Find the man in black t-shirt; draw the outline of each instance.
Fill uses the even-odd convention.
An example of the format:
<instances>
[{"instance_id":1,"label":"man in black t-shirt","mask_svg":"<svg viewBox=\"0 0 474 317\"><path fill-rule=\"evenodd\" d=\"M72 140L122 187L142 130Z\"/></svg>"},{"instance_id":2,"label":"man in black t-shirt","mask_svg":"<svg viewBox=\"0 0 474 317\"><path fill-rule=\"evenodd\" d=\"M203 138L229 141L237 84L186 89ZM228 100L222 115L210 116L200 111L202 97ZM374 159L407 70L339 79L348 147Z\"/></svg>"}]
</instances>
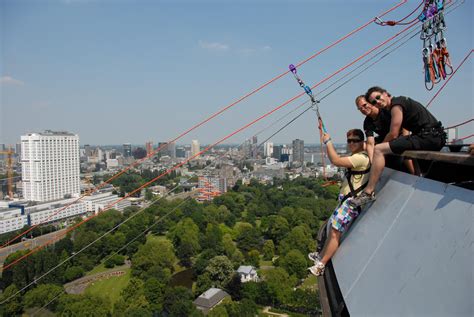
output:
<instances>
[{"instance_id":1,"label":"man in black t-shirt","mask_svg":"<svg viewBox=\"0 0 474 317\"><path fill-rule=\"evenodd\" d=\"M384 109L380 109L367 102L364 95L361 95L356 98L355 102L358 109L365 117L363 124L364 131L366 135L366 150L371 161L373 160L373 156L375 145L383 142L386 136L390 131L391 116L389 110ZM405 164L406 170L412 174L416 174L413 163L411 159L404 159L400 157L391 155L385 155L385 166L396 169L401 170L403 162ZM402 129L400 134L409 135L407 130Z\"/></svg>"},{"instance_id":2,"label":"man in black t-shirt","mask_svg":"<svg viewBox=\"0 0 474 317\"><path fill-rule=\"evenodd\" d=\"M407 97L393 97L384 89L380 87L372 87L367 92L365 97L368 102L380 109L384 109L389 110L391 115L390 128L388 133L385 137L383 142L375 146L372 163L372 168L368 184L361 195L351 201L351 205L357 207L375 200L374 190L385 165L385 160L384 155L393 153L400 154L407 150L426 150L439 151L445 144L447 138L441 123L423 106L419 102ZM404 135L400 136L400 129L405 129L412 133L409 135Z\"/></svg>"}]
</instances>

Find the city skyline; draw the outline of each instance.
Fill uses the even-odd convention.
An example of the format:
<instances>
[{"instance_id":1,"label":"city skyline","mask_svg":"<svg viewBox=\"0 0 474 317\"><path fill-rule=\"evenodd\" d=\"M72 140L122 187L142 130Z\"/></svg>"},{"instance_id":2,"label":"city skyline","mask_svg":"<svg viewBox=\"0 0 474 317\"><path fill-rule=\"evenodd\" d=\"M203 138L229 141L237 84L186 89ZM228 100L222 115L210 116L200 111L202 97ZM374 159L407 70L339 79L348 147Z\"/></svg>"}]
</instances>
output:
<instances>
[{"instance_id":1,"label":"city skyline","mask_svg":"<svg viewBox=\"0 0 474 317\"><path fill-rule=\"evenodd\" d=\"M270 11L265 1L225 3L152 2L61 1L7 1L0 3L4 27L1 34L3 47L1 78L1 116L0 143L18 144L20 135L45 129L73 131L81 136L81 144L141 144L147 141L169 141L190 127L287 69L288 65L303 60L378 14L395 5L397 1L363 1L349 5L345 2L276 1ZM394 94L408 95L425 104L440 86L429 92L424 89L421 58L421 41L416 37L385 60L323 101L320 106L327 128L336 142L343 142L348 128L361 127L363 116L355 109L354 98L372 85L381 85ZM203 144L211 144L302 91L289 74L280 80L179 140L177 144L190 144L192 139L198 139ZM298 72L307 84L314 84L378 43L399 32L402 28L380 27L374 24L299 68ZM472 111L473 96L460 97L472 88L472 62L467 61L429 109L447 126L460 122ZM445 32L454 66L458 65L460 61L472 47L472 2L467 2L445 17L448 27ZM319 143L314 113L309 112L274 138L273 143L289 143L297 137L308 143ZM236 135L228 143L239 144L307 100L304 96L266 119ZM389 19L396 19L413 10L417 3L409 1L390 14ZM275 125L259 136L262 140L280 127ZM471 126L461 127L460 136L470 134ZM314 11L326 12L314 19ZM290 19L287 12L296 12ZM201 19L206 13L211 19ZM297 111L280 124L295 116Z\"/></svg>"}]
</instances>

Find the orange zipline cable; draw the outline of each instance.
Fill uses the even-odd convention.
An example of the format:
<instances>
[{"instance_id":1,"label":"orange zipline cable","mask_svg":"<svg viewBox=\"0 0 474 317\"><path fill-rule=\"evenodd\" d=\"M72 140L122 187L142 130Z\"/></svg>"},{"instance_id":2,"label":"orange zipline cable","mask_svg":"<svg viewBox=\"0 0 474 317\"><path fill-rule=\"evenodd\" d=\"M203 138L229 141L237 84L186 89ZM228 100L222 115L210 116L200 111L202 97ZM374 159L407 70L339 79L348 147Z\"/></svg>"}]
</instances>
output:
<instances>
[{"instance_id":1,"label":"orange zipline cable","mask_svg":"<svg viewBox=\"0 0 474 317\"><path fill-rule=\"evenodd\" d=\"M48 221L57 214L83 198L97 191L104 186L127 171L153 156L166 146L176 141L202 125L203 125L227 110L231 108L284 76L289 73L289 71L285 71L238 99L187 130L183 132L172 140L160 146L154 151L150 153L145 157L136 161L126 168L122 170L94 188L88 195L83 195L58 210L49 216L41 223L35 225L11 239L8 240L0 249L5 247L38 226ZM365 28L373 22L373 18L371 20L358 27L336 41L315 53L306 59L298 63L296 66L300 66L335 46L349 37ZM407 2L409 0L402 0L401 2L381 14L380 16L384 16Z\"/></svg>"},{"instance_id":2,"label":"orange zipline cable","mask_svg":"<svg viewBox=\"0 0 474 317\"><path fill-rule=\"evenodd\" d=\"M102 212L108 210L114 205L130 196L164 176L170 173L200 155L206 152L215 146L223 142L238 133L287 105L307 93L303 92L286 101L280 105L240 128L204 149L193 156L178 164L131 192L125 196L107 205ZM311 90L320 85L359 61L360 60L379 48L383 46L411 28L419 22L416 22L408 26L394 35L370 49L360 56L330 75L324 78L313 86L312 85ZM42 245L35 248L2 268L2 272L7 269L50 244L68 234L68 233L84 223L97 216L99 214L95 214L68 228L65 232Z\"/></svg>"}]
</instances>

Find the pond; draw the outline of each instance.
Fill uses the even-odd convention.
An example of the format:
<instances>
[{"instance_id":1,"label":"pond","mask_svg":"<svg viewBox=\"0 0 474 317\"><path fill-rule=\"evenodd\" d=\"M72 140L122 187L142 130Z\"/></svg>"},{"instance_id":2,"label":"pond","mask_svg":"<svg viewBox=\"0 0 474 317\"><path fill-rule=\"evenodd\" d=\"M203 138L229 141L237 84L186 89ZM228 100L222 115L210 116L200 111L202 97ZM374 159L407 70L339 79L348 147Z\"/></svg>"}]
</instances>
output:
<instances>
[{"instance_id":1,"label":"pond","mask_svg":"<svg viewBox=\"0 0 474 317\"><path fill-rule=\"evenodd\" d=\"M183 286L187 288L192 289L193 279L193 271L192 269L189 269L178 272L171 277L170 285L174 287L175 286Z\"/></svg>"}]
</instances>

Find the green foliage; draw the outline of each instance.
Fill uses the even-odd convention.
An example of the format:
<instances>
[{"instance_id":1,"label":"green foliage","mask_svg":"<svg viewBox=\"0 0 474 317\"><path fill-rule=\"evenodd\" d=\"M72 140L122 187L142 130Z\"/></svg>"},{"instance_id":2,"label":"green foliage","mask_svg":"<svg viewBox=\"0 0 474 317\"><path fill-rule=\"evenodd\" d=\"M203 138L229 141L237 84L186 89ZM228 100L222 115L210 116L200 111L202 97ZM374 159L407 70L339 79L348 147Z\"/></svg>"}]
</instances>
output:
<instances>
[{"instance_id":1,"label":"green foliage","mask_svg":"<svg viewBox=\"0 0 474 317\"><path fill-rule=\"evenodd\" d=\"M307 276L307 266L308 266L306 258L299 250L291 250L285 255L279 258L279 265L285 269L288 273L288 274L297 276L300 279Z\"/></svg>"},{"instance_id":2,"label":"green foliage","mask_svg":"<svg viewBox=\"0 0 474 317\"><path fill-rule=\"evenodd\" d=\"M302 254L306 254L313 250L315 246L315 242L312 236L310 229L305 225L301 225L293 228L289 234L282 240L279 247L281 249L279 250L280 254L287 254L290 250L295 249L299 250Z\"/></svg>"},{"instance_id":3,"label":"green foliage","mask_svg":"<svg viewBox=\"0 0 474 317\"><path fill-rule=\"evenodd\" d=\"M264 244L263 245L263 256L264 260L272 260L274 256L275 249L274 242L271 240L265 240Z\"/></svg>"},{"instance_id":4,"label":"green foliage","mask_svg":"<svg viewBox=\"0 0 474 317\"><path fill-rule=\"evenodd\" d=\"M72 266L72 267L67 268L64 274L64 280L65 282L69 282L84 276L84 269L81 267L76 266Z\"/></svg>"},{"instance_id":5,"label":"green foliage","mask_svg":"<svg viewBox=\"0 0 474 317\"><path fill-rule=\"evenodd\" d=\"M242 226L236 239L239 249L243 250L243 251L247 252L253 249L260 249L262 238L259 231L255 228L252 225L248 224L250 226Z\"/></svg>"},{"instance_id":6,"label":"green foliage","mask_svg":"<svg viewBox=\"0 0 474 317\"><path fill-rule=\"evenodd\" d=\"M18 315L22 312L21 297L17 285L9 285L0 296L0 301L3 304L0 306L0 310L1 316L14 316ZM2 302L6 301L5 303Z\"/></svg>"},{"instance_id":7,"label":"green foliage","mask_svg":"<svg viewBox=\"0 0 474 317\"><path fill-rule=\"evenodd\" d=\"M104 262L104 266L107 268L112 268L115 266L119 266L124 264L125 258L124 256L117 254L115 254L109 258Z\"/></svg>"},{"instance_id":8,"label":"green foliage","mask_svg":"<svg viewBox=\"0 0 474 317\"><path fill-rule=\"evenodd\" d=\"M29 291L24 295L23 304L25 308L38 307L42 307L47 304L50 309L54 311L58 301L51 301L56 297L64 292L63 287L57 285L49 284L42 284L33 289Z\"/></svg>"},{"instance_id":9,"label":"green foliage","mask_svg":"<svg viewBox=\"0 0 474 317\"><path fill-rule=\"evenodd\" d=\"M206 273L208 273L210 278L213 282L214 286L222 288L226 286L231 279L234 272L234 268L232 262L225 256L216 256L210 260L208 265L205 270Z\"/></svg>"},{"instance_id":10,"label":"green foliage","mask_svg":"<svg viewBox=\"0 0 474 317\"><path fill-rule=\"evenodd\" d=\"M266 271L265 272L265 280L268 287L268 292L271 298L277 303L288 303L290 299L292 293L292 289L296 284L297 280L296 277L290 277L288 273L282 268L280 267Z\"/></svg>"},{"instance_id":11,"label":"green foliage","mask_svg":"<svg viewBox=\"0 0 474 317\"><path fill-rule=\"evenodd\" d=\"M177 251L177 255L181 261L181 263L187 267L191 267L191 258L198 253L200 249L199 238L199 229L198 227L191 218L185 218L176 225L174 229L170 232L169 237L173 242L173 244Z\"/></svg>"},{"instance_id":12,"label":"green foliage","mask_svg":"<svg viewBox=\"0 0 474 317\"><path fill-rule=\"evenodd\" d=\"M169 240L163 239L149 239L145 245L141 246L136 254L132 257L132 275L145 280L152 277L158 278L166 278L166 280L170 278L172 272L174 272L174 264L176 263L177 259L174 253L174 249L172 244Z\"/></svg>"},{"instance_id":13,"label":"green foliage","mask_svg":"<svg viewBox=\"0 0 474 317\"><path fill-rule=\"evenodd\" d=\"M110 302L104 298L95 296L85 295L68 295L60 298L57 309L61 317L62 316L83 316L98 317L111 316L110 311Z\"/></svg>"},{"instance_id":14,"label":"green foliage","mask_svg":"<svg viewBox=\"0 0 474 317\"><path fill-rule=\"evenodd\" d=\"M251 265L257 268L259 267L260 261L260 253L257 251L259 250L252 250L247 253L247 258L246 260L248 261L249 265Z\"/></svg>"}]
</instances>

